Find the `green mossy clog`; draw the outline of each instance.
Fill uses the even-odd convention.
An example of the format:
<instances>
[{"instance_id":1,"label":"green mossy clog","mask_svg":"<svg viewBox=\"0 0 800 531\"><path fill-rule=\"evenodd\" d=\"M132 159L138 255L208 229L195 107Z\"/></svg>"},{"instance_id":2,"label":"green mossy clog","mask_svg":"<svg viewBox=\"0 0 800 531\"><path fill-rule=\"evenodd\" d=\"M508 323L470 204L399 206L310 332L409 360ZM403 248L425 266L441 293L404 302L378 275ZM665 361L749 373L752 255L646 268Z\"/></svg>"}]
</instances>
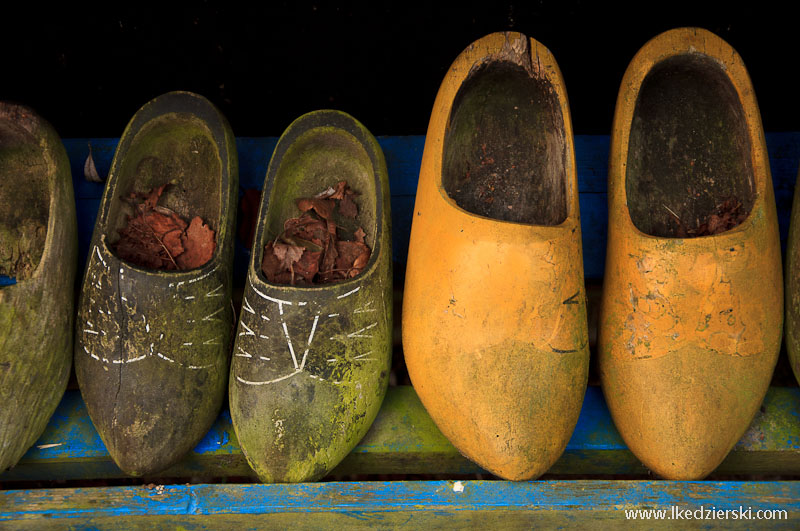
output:
<instances>
[{"instance_id":1,"label":"green mossy clog","mask_svg":"<svg viewBox=\"0 0 800 531\"><path fill-rule=\"evenodd\" d=\"M49 124L26 107L0 102L0 274L16 277L16 284L0 288L0 472L14 465L41 434L64 393L70 372L74 307L74 283L77 266L77 223L69 161L60 138Z\"/></svg>"},{"instance_id":2,"label":"green mossy clog","mask_svg":"<svg viewBox=\"0 0 800 531\"><path fill-rule=\"evenodd\" d=\"M232 323L231 292L235 207L238 178L237 154L233 135L223 115L203 97L185 92L172 92L154 99L137 112L124 132L114 158L92 238L79 306L75 350L75 367L81 391L94 424L116 464L130 475L153 474L173 464L205 435L220 410L225 390ZM133 208L121 199L133 192L142 193L171 181L159 202L187 219L198 215L216 232L216 249L211 260L199 268L183 271L160 271L145 269L119 259L110 248Z\"/></svg>"},{"instance_id":3,"label":"green mossy clog","mask_svg":"<svg viewBox=\"0 0 800 531\"><path fill-rule=\"evenodd\" d=\"M296 482L320 479L338 464L367 432L380 407L387 385L391 358L392 292L390 210L388 177L383 154L375 138L360 123L345 113L327 110L306 114L289 126L278 143L268 169L231 366L230 405L234 429L249 464L264 482ZM294 200L312 196L343 179L358 193L359 220L367 234L366 242L372 249L370 260L360 275L339 283L302 288L268 283L260 268L264 245L282 232L284 220L300 215Z\"/></svg>"}]
</instances>

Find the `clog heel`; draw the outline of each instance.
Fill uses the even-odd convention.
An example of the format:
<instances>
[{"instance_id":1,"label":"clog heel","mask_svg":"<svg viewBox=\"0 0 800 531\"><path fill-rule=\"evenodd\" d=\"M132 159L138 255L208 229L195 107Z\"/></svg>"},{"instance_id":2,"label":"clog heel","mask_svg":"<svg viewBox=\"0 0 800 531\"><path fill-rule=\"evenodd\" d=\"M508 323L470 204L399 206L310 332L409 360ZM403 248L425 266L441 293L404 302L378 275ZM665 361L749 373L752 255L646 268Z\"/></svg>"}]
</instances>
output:
<instances>
[{"instance_id":1,"label":"clog heel","mask_svg":"<svg viewBox=\"0 0 800 531\"><path fill-rule=\"evenodd\" d=\"M65 390L71 366L74 310L74 284L77 265L77 221L69 162L60 138L48 123L26 107L0 102L0 274L9 277L0 290L0 473L15 464L43 431Z\"/></svg>"},{"instance_id":2,"label":"clog heel","mask_svg":"<svg viewBox=\"0 0 800 531\"><path fill-rule=\"evenodd\" d=\"M231 280L238 167L233 133L221 113L203 97L185 92L170 92L149 102L134 115L122 136L113 161L89 249L76 326L75 365L79 385L92 420L115 463L129 475L153 474L173 464L205 435L220 410L226 388L233 313L231 305ZM163 211L176 213L186 220L198 216L214 231L215 247L209 261L198 267L174 271L150 269L120 258L114 247L134 210L127 199L134 193L142 194L168 183L157 205Z\"/></svg>"},{"instance_id":3,"label":"clog heel","mask_svg":"<svg viewBox=\"0 0 800 531\"><path fill-rule=\"evenodd\" d=\"M669 479L700 479L714 470L744 434L765 396L779 352L783 313L781 260L775 202L760 116L753 89L741 57L724 41L703 29L683 28L666 32L649 41L633 59L623 78L615 113L610 153L608 247L599 331L599 365L604 393L615 424L632 452L655 473Z\"/></svg>"},{"instance_id":4,"label":"clog heel","mask_svg":"<svg viewBox=\"0 0 800 531\"><path fill-rule=\"evenodd\" d=\"M474 42L454 61L437 94L426 138L410 238L403 310L403 346L409 373L416 392L437 426L460 452L493 474L512 480L534 478L545 472L561 455L577 421L586 387L589 355L576 172L571 121L564 83L553 55L541 44L518 33L494 33Z\"/></svg>"},{"instance_id":5,"label":"clog heel","mask_svg":"<svg viewBox=\"0 0 800 531\"><path fill-rule=\"evenodd\" d=\"M366 128L348 114L324 109L297 118L281 136L270 162L265 181L234 348L229 390L231 416L237 437L248 463L263 482L297 482L318 480L334 468L363 437L377 415L387 387L391 356L392 302L391 235L388 173L380 146ZM357 193L358 221L365 234L365 242L371 249L369 260L357 276L335 283L304 286L279 284L269 281L261 268L266 243L277 241L286 221L301 214L295 201L315 195L343 180Z\"/></svg>"}]
</instances>

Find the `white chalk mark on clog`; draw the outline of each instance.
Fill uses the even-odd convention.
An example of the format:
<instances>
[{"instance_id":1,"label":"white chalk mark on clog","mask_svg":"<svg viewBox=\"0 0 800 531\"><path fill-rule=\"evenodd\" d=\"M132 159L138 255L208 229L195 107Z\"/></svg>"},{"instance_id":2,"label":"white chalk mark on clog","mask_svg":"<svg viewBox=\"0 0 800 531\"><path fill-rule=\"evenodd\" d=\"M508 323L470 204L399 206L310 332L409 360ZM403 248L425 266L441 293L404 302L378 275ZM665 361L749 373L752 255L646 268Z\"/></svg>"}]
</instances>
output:
<instances>
[{"instance_id":1,"label":"white chalk mark on clog","mask_svg":"<svg viewBox=\"0 0 800 531\"><path fill-rule=\"evenodd\" d=\"M221 319L214 317L225 309L224 305L218 309L210 314L206 316L202 319L204 321L221 320Z\"/></svg>"},{"instance_id":2,"label":"white chalk mark on clog","mask_svg":"<svg viewBox=\"0 0 800 531\"><path fill-rule=\"evenodd\" d=\"M247 300L246 297L243 297L243 309L249 313L255 315L255 312Z\"/></svg>"},{"instance_id":3,"label":"white chalk mark on clog","mask_svg":"<svg viewBox=\"0 0 800 531\"><path fill-rule=\"evenodd\" d=\"M195 296L187 296L183 298L186 300L192 300L196 298Z\"/></svg>"},{"instance_id":4,"label":"white chalk mark on clog","mask_svg":"<svg viewBox=\"0 0 800 531\"><path fill-rule=\"evenodd\" d=\"M270 361L270 358L262 356L259 356L259 359L266 361Z\"/></svg>"},{"instance_id":5,"label":"white chalk mark on clog","mask_svg":"<svg viewBox=\"0 0 800 531\"><path fill-rule=\"evenodd\" d=\"M369 308L371 305L373 301L371 301L367 303L362 307L355 309L353 313L355 314L364 313L374 312L378 310L374 308Z\"/></svg>"},{"instance_id":6,"label":"white chalk mark on clog","mask_svg":"<svg viewBox=\"0 0 800 531\"><path fill-rule=\"evenodd\" d=\"M307 345L311 345L319 319L319 315L316 315L313 322L312 329L309 336L307 341Z\"/></svg>"},{"instance_id":7,"label":"white chalk mark on clog","mask_svg":"<svg viewBox=\"0 0 800 531\"><path fill-rule=\"evenodd\" d=\"M223 293L219 293L219 289L220 291L223 287L223 284L221 284L205 294L205 297L218 297L223 296Z\"/></svg>"},{"instance_id":8,"label":"white chalk mark on clog","mask_svg":"<svg viewBox=\"0 0 800 531\"><path fill-rule=\"evenodd\" d=\"M335 313L333 314L328 314L329 319L330 318L339 316L341 314Z\"/></svg>"},{"instance_id":9,"label":"white chalk mark on clog","mask_svg":"<svg viewBox=\"0 0 800 531\"><path fill-rule=\"evenodd\" d=\"M261 335L260 333L259 337L263 339L269 339L269 337L264 335Z\"/></svg>"},{"instance_id":10,"label":"white chalk mark on clog","mask_svg":"<svg viewBox=\"0 0 800 531\"><path fill-rule=\"evenodd\" d=\"M207 340L203 342L203 345L220 345L222 344L218 341L220 338L220 336L218 336Z\"/></svg>"},{"instance_id":11,"label":"white chalk mark on clog","mask_svg":"<svg viewBox=\"0 0 800 531\"><path fill-rule=\"evenodd\" d=\"M338 298L336 299L342 299L351 295L359 291L360 290L360 286L346 293L336 297Z\"/></svg>"},{"instance_id":12,"label":"white chalk mark on clog","mask_svg":"<svg viewBox=\"0 0 800 531\"><path fill-rule=\"evenodd\" d=\"M241 332L238 334L239 336L248 335L255 335L254 331L250 328L248 326L242 319L239 323L244 327L245 331Z\"/></svg>"},{"instance_id":13,"label":"white chalk mark on clog","mask_svg":"<svg viewBox=\"0 0 800 531\"><path fill-rule=\"evenodd\" d=\"M95 251L97 255L97 256L105 268L106 267L108 270L108 266L107 264L103 258L97 245L95 245Z\"/></svg>"},{"instance_id":14,"label":"white chalk mark on clog","mask_svg":"<svg viewBox=\"0 0 800 531\"><path fill-rule=\"evenodd\" d=\"M163 353L158 352L157 355L159 357L171 363L175 363L175 360L172 359L162 354Z\"/></svg>"},{"instance_id":15,"label":"white chalk mark on clog","mask_svg":"<svg viewBox=\"0 0 800 531\"><path fill-rule=\"evenodd\" d=\"M141 356L127 360L125 363L130 363L134 362L139 361L147 357L147 355L141 355Z\"/></svg>"},{"instance_id":16,"label":"white chalk mark on clog","mask_svg":"<svg viewBox=\"0 0 800 531\"><path fill-rule=\"evenodd\" d=\"M208 277L212 274L218 269L219 265L218 263L213 269L201 276L190 280L188 281L190 284L204 279ZM177 284L179 286L185 282L181 282Z\"/></svg>"},{"instance_id":17,"label":"white chalk mark on clog","mask_svg":"<svg viewBox=\"0 0 800 531\"><path fill-rule=\"evenodd\" d=\"M297 370L293 371L295 372L289 374L272 380L266 381L260 381L260 382L244 380L244 379L236 375L236 379L240 382L247 385L265 385L275 383L292 377L298 374L303 371Z\"/></svg>"},{"instance_id":18,"label":"white chalk mark on clog","mask_svg":"<svg viewBox=\"0 0 800 531\"><path fill-rule=\"evenodd\" d=\"M86 333L97 335L99 335L100 334L96 331L88 329L84 329L83 332Z\"/></svg>"},{"instance_id":19,"label":"white chalk mark on clog","mask_svg":"<svg viewBox=\"0 0 800 531\"><path fill-rule=\"evenodd\" d=\"M298 364L296 357L290 337L288 331L287 326L285 322L283 322L282 325L285 336L287 343L292 359L295 370L300 370Z\"/></svg>"},{"instance_id":20,"label":"white chalk mark on clog","mask_svg":"<svg viewBox=\"0 0 800 531\"><path fill-rule=\"evenodd\" d=\"M247 352L240 347L237 347L238 349L241 353L237 353L236 356L239 357L252 358L252 355Z\"/></svg>"},{"instance_id":21,"label":"white chalk mark on clog","mask_svg":"<svg viewBox=\"0 0 800 531\"><path fill-rule=\"evenodd\" d=\"M270 321L270 320L267 316L262 314L261 317L262 319L266 321Z\"/></svg>"},{"instance_id":22,"label":"white chalk mark on clog","mask_svg":"<svg viewBox=\"0 0 800 531\"><path fill-rule=\"evenodd\" d=\"M186 342L181 345L185 346L191 346L194 344L191 342Z\"/></svg>"}]
</instances>

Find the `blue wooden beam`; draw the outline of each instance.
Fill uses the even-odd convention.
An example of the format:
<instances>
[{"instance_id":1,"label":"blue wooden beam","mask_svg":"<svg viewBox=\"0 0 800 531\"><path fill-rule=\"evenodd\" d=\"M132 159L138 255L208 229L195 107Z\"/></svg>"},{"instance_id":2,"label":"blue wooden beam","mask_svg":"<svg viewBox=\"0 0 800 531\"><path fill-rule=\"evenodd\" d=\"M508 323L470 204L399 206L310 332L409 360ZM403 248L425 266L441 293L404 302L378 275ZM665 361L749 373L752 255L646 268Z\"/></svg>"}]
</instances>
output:
<instances>
[{"instance_id":1,"label":"blue wooden beam","mask_svg":"<svg viewBox=\"0 0 800 531\"><path fill-rule=\"evenodd\" d=\"M800 482L683 482L661 481L594 481L579 480L523 482L487 481L336 482L289 485L187 485L0 491L0 526L19 528L66 527L127 529L133 527L185 527L193 529L272 526L277 527L371 527L454 528L503 525L503 529L542 526L601 527L632 525L636 527L728 527L797 529L800 525ZM636 524L633 517L646 520Z\"/></svg>"}]
</instances>

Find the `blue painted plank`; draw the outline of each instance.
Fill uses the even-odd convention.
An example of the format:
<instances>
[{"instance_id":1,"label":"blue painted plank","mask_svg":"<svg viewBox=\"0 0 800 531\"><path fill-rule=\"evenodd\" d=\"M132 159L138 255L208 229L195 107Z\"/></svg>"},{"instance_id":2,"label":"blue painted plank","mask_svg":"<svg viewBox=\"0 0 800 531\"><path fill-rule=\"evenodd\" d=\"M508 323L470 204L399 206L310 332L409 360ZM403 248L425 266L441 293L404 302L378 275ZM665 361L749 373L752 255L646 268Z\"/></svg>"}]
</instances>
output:
<instances>
[{"instance_id":1,"label":"blue painted plank","mask_svg":"<svg viewBox=\"0 0 800 531\"><path fill-rule=\"evenodd\" d=\"M752 522L737 523L760 527L756 517L770 517L769 525L797 526L800 515L800 482L683 482L661 481L579 481L524 482L482 481L338 482L290 485L176 485L152 487L123 487L0 491L0 522L13 525L27 524L93 525L116 521L118 528L137 523L139 517L165 525L234 522L233 516L244 515L249 525L294 521L295 525L316 527L321 524L370 525L390 526L428 524L451 527L472 523L477 513L484 517L496 516L507 522L592 524L618 522L619 526L634 515L643 517L642 510L666 511L664 517L686 516L686 511L704 510L701 515L711 520L710 509L715 519L698 525L724 525L724 511L729 511L728 520L750 516ZM213 516L227 516L228 520L213 520ZM153 517L169 517L157 521Z\"/></svg>"},{"instance_id":2,"label":"blue painted plank","mask_svg":"<svg viewBox=\"0 0 800 531\"><path fill-rule=\"evenodd\" d=\"M0 287L4 286L8 286L16 284L16 279L15 277L11 277L4 275L0 275Z\"/></svg>"}]
</instances>

